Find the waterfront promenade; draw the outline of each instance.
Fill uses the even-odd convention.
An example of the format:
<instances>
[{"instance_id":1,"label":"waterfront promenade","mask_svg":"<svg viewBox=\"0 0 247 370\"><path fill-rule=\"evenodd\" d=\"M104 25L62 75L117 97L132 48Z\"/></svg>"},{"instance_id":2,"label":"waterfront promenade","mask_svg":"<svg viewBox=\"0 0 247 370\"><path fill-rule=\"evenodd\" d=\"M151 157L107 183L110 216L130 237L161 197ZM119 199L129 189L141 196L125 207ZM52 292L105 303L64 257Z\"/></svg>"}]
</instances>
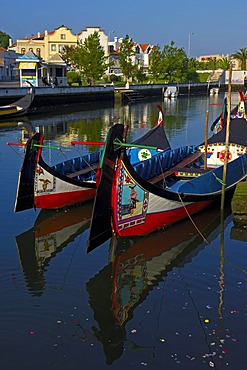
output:
<instances>
[{"instance_id":1,"label":"waterfront promenade","mask_svg":"<svg viewBox=\"0 0 247 370\"><path fill-rule=\"evenodd\" d=\"M168 84L145 84L140 85L132 84L128 88L111 85L87 86L59 86L54 88L50 87L37 87L35 90L35 98L33 102L31 110L34 109L36 110L46 106L52 106L94 102L106 101L114 102L116 99L128 102L128 96L132 92L143 99L160 98L162 99L165 90L168 86ZM2 105L12 103L27 93L28 87L20 87L19 82L18 81L10 82L0 82L0 97ZM208 95L211 88L218 87L218 83L196 83L192 84L189 83L185 84L176 84L179 91L179 95ZM226 90L226 87L222 85L221 90Z\"/></svg>"}]
</instances>

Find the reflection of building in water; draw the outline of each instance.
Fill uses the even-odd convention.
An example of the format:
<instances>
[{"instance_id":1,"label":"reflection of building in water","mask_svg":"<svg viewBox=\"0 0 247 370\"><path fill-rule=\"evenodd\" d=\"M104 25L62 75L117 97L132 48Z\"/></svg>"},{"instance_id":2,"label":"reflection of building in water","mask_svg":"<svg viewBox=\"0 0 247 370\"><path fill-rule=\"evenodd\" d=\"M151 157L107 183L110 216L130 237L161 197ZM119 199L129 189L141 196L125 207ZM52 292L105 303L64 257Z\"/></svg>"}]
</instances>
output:
<instances>
[{"instance_id":1,"label":"reflection of building in water","mask_svg":"<svg viewBox=\"0 0 247 370\"><path fill-rule=\"evenodd\" d=\"M152 289L160 283L175 266L182 266L187 263L201 251L208 244L197 232L191 221L187 220L170 228L163 231L154 233L146 237L138 238L120 238L114 247L115 239L112 240L112 248L116 251L111 253L113 260L96 275L87 282L87 289L89 296L89 303L94 312L94 317L98 327L95 326L92 328L97 339L100 340L103 346L107 364L111 364L122 355L127 337L125 326L128 321L132 319L135 308L145 300ZM216 238L220 231L220 213L216 210L211 210L203 214L195 216L194 221L197 226L207 240L209 242ZM230 209L225 215L229 215Z\"/></svg>"}]
</instances>

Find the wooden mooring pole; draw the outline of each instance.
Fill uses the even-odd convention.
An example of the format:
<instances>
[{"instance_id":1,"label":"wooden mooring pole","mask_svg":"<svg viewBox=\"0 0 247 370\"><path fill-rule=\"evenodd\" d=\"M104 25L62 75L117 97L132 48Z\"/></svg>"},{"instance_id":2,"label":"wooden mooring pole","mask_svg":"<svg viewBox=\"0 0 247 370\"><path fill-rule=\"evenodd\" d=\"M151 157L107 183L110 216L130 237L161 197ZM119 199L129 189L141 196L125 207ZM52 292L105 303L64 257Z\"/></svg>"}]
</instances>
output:
<instances>
[{"instance_id":1,"label":"wooden mooring pole","mask_svg":"<svg viewBox=\"0 0 247 370\"><path fill-rule=\"evenodd\" d=\"M204 140L205 142L205 146L204 151L205 149L204 156L204 170L208 169L207 168L207 155L208 139L208 122L209 112L207 109L206 114L205 131L204 136L205 136Z\"/></svg>"},{"instance_id":2,"label":"wooden mooring pole","mask_svg":"<svg viewBox=\"0 0 247 370\"><path fill-rule=\"evenodd\" d=\"M221 206L221 210L223 210L224 209L225 195L226 179L227 173L228 150L229 152L229 138L230 128L231 108L231 90L232 70L232 64L230 64L229 74L228 89L228 107L227 118L226 129L225 146L225 150L224 161L223 170L222 187Z\"/></svg>"}]
</instances>

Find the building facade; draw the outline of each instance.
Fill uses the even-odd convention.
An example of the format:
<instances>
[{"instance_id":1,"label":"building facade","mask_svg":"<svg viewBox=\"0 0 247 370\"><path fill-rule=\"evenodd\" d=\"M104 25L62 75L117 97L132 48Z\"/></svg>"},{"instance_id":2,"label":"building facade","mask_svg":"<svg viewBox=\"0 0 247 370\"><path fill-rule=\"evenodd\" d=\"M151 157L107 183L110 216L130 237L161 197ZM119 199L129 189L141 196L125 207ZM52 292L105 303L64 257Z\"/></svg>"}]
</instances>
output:
<instances>
[{"instance_id":1,"label":"building facade","mask_svg":"<svg viewBox=\"0 0 247 370\"><path fill-rule=\"evenodd\" d=\"M30 51L37 55L38 57L43 59L46 63L51 58L58 53L62 53L65 46L77 46L77 36L72 33L70 28L63 25L50 32L46 31L42 35L39 31L36 35L22 39L17 39L16 42L10 45L9 50L13 50L17 53L23 55Z\"/></svg>"},{"instance_id":2,"label":"building facade","mask_svg":"<svg viewBox=\"0 0 247 370\"><path fill-rule=\"evenodd\" d=\"M98 33L100 41L100 44L104 51L105 56L107 57L109 56L108 45L108 37L103 30L100 29L100 27L93 26L91 27L86 27L86 29L82 31L77 34L78 41L84 43L87 38L92 35L96 32Z\"/></svg>"},{"instance_id":3,"label":"building facade","mask_svg":"<svg viewBox=\"0 0 247 370\"><path fill-rule=\"evenodd\" d=\"M0 81L8 82L9 81L17 81L18 79L18 71L16 68L16 60L17 56L15 52L16 51L9 51L2 47L0 47Z\"/></svg>"},{"instance_id":4,"label":"building facade","mask_svg":"<svg viewBox=\"0 0 247 370\"><path fill-rule=\"evenodd\" d=\"M228 58L231 60L233 68L233 70L240 70L241 68L241 61L238 60L229 56L230 55L211 54L213 55L203 55L196 57L196 61L201 62L207 63L208 62L213 61L217 61L224 58Z\"/></svg>"},{"instance_id":5,"label":"building facade","mask_svg":"<svg viewBox=\"0 0 247 370\"><path fill-rule=\"evenodd\" d=\"M9 50L15 51L17 54L25 56L29 53L35 54L42 63L39 63L40 70L36 80L37 82L37 86L45 86L44 82L41 82L42 80L47 82L47 86L53 84L55 79L59 85L66 85L66 64L60 56L66 46L77 46L77 36L73 34L69 28L63 25L50 32L46 31L42 35L39 31L36 36L33 36L22 39L18 39L15 43L10 45ZM21 78L22 71L20 71L20 80L22 85L22 76ZM19 66L23 65L20 62Z\"/></svg>"}]
</instances>

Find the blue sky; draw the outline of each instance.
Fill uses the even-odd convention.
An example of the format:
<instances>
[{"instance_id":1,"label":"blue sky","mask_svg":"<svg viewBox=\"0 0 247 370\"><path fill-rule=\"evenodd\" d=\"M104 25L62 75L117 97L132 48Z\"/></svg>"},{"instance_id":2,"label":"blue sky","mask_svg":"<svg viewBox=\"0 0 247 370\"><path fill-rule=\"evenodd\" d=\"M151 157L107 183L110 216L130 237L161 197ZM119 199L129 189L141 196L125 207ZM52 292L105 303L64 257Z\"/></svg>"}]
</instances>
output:
<instances>
[{"instance_id":1,"label":"blue sky","mask_svg":"<svg viewBox=\"0 0 247 370\"><path fill-rule=\"evenodd\" d=\"M109 0L33 0L29 2L12 0L0 0L1 9L6 9L1 13L0 30L9 34L15 40L29 36L38 32L51 31L63 24L71 29L73 33L77 33L89 26L98 26L108 34L112 31L111 36L124 37L127 33L135 41L141 43L148 43L163 46L174 40L176 47L182 47L188 53L190 37L190 55L194 57L206 54L231 54L243 47L247 47L247 34L245 25L247 16L247 0L239 0L235 2L229 0L141 0L127 0L123 1Z\"/></svg>"}]
</instances>

